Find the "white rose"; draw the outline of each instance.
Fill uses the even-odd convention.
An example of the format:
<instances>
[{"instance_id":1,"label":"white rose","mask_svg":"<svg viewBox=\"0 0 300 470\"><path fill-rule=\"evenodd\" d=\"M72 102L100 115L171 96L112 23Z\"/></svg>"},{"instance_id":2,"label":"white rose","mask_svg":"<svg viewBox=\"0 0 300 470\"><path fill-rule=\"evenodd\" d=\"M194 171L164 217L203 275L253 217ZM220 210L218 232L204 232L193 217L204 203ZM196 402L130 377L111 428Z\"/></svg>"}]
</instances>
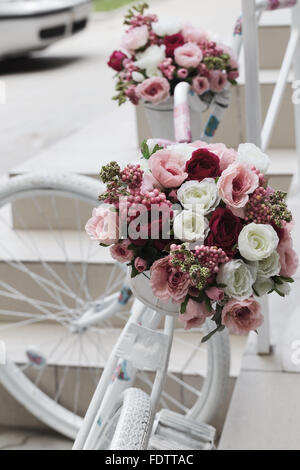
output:
<instances>
[{"instance_id":1,"label":"white rose","mask_svg":"<svg viewBox=\"0 0 300 470\"><path fill-rule=\"evenodd\" d=\"M266 174L269 168L271 162L269 156L264 153L255 145L251 143L246 143L244 144L240 144L238 150L238 160L247 164L252 167L256 167L261 173Z\"/></svg>"},{"instance_id":2,"label":"white rose","mask_svg":"<svg viewBox=\"0 0 300 470\"><path fill-rule=\"evenodd\" d=\"M252 286L255 280L256 274L252 267L248 265L241 260L233 260L221 266L217 276L217 282L220 284L225 284L226 286L224 289L225 293L230 297L239 300L244 300L250 297L253 293Z\"/></svg>"},{"instance_id":3,"label":"white rose","mask_svg":"<svg viewBox=\"0 0 300 470\"><path fill-rule=\"evenodd\" d=\"M253 261L258 261L269 257L276 249L279 243L279 239L276 232L272 226L267 224L259 224L251 223L245 226L240 233L238 240L238 247L241 254L246 260Z\"/></svg>"},{"instance_id":4,"label":"white rose","mask_svg":"<svg viewBox=\"0 0 300 470\"><path fill-rule=\"evenodd\" d=\"M182 156L187 160L188 160L191 158L192 154L196 149L196 148L186 143L182 143L180 144L176 144L167 146L167 149L176 153Z\"/></svg>"},{"instance_id":5,"label":"white rose","mask_svg":"<svg viewBox=\"0 0 300 470\"><path fill-rule=\"evenodd\" d=\"M168 35L172 35L180 32L182 25L181 21L179 19L171 18L164 18L160 19L156 22L152 23L152 29L154 33L161 37Z\"/></svg>"},{"instance_id":6,"label":"white rose","mask_svg":"<svg viewBox=\"0 0 300 470\"><path fill-rule=\"evenodd\" d=\"M203 211L198 211L200 212L184 210L174 217L174 226L173 224L174 233L174 237L184 242L198 242L199 244L203 244L207 233L208 227L208 222L204 215Z\"/></svg>"},{"instance_id":7,"label":"white rose","mask_svg":"<svg viewBox=\"0 0 300 470\"><path fill-rule=\"evenodd\" d=\"M159 75L161 75L161 71L157 68L158 64L162 62L165 58L165 46L151 45L153 46L148 47L145 51L137 55L137 60L134 64L141 69L145 69L148 77Z\"/></svg>"},{"instance_id":8,"label":"white rose","mask_svg":"<svg viewBox=\"0 0 300 470\"><path fill-rule=\"evenodd\" d=\"M181 186L177 192L178 199L181 203L185 209L196 210L196 207L204 210L204 214L207 214L214 210L219 203L220 199L218 192L217 186L213 178L206 178L200 182L196 181L187 181Z\"/></svg>"},{"instance_id":9,"label":"white rose","mask_svg":"<svg viewBox=\"0 0 300 470\"><path fill-rule=\"evenodd\" d=\"M132 78L135 82L139 83L145 80L145 78L143 74L139 72L135 71L133 71L132 74Z\"/></svg>"},{"instance_id":10,"label":"white rose","mask_svg":"<svg viewBox=\"0 0 300 470\"><path fill-rule=\"evenodd\" d=\"M259 297L264 295L270 292L274 287L274 282L271 278L260 276L258 276L253 286L254 291Z\"/></svg>"}]
</instances>

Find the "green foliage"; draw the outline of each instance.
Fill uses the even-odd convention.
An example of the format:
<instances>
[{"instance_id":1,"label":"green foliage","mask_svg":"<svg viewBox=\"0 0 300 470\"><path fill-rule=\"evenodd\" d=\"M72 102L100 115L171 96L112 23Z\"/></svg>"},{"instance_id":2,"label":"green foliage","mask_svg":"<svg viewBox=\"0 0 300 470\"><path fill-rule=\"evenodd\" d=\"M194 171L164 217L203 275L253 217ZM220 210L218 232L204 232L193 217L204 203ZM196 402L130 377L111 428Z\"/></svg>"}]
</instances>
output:
<instances>
[{"instance_id":1,"label":"green foliage","mask_svg":"<svg viewBox=\"0 0 300 470\"><path fill-rule=\"evenodd\" d=\"M147 160L155 153L159 150L161 150L164 148L156 144L154 147L151 153L148 146L146 140L144 140L141 145L141 150L143 157Z\"/></svg>"}]
</instances>

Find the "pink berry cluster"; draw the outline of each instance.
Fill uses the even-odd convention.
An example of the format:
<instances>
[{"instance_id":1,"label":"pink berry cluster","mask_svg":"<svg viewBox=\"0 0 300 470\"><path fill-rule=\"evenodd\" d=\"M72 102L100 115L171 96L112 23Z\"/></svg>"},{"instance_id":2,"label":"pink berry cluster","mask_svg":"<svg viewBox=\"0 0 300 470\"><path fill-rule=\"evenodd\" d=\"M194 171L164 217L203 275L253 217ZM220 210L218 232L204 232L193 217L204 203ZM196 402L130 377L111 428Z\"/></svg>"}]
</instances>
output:
<instances>
[{"instance_id":1,"label":"pink berry cluster","mask_svg":"<svg viewBox=\"0 0 300 470\"><path fill-rule=\"evenodd\" d=\"M271 208L269 202L269 195L268 190L262 187L258 187L250 197L248 202L246 206L245 217L245 221L249 222L251 221L258 224L269 224L272 220L272 215Z\"/></svg>"},{"instance_id":2,"label":"pink berry cluster","mask_svg":"<svg viewBox=\"0 0 300 470\"><path fill-rule=\"evenodd\" d=\"M120 176L123 183L127 184L129 189L134 191L140 188L142 184L144 171L141 169L140 164L128 164L121 173Z\"/></svg>"},{"instance_id":3,"label":"pink berry cluster","mask_svg":"<svg viewBox=\"0 0 300 470\"><path fill-rule=\"evenodd\" d=\"M158 67L166 77L170 80L172 80L174 76L174 71L175 73L176 68L173 64L172 66L172 59L170 58L165 58L158 66Z\"/></svg>"},{"instance_id":4,"label":"pink berry cluster","mask_svg":"<svg viewBox=\"0 0 300 470\"><path fill-rule=\"evenodd\" d=\"M201 265L201 266L205 267L209 269L211 273L217 273L219 270L219 265L228 262L229 258L225 252L220 248L212 246L206 246L203 245L195 247L195 256Z\"/></svg>"},{"instance_id":5,"label":"pink berry cluster","mask_svg":"<svg viewBox=\"0 0 300 470\"><path fill-rule=\"evenodd\" d=\"M222 48L218 46L217 45L214 41L206 41L200 44L200 46L204 57L209 57L207 56L213 57L217 57L223 54L224 52Z\"/></svg>"},{"instance_id":6,"label":"pink berry cluster","mask_svg":"<svg viewBox=\"0 0 300 470\"><path fill-rule=\"evenodd\" d=\"M131 23L132 27L139 27L145 25L146 25L149 27L151 27L151 25L153 22L157 22L158 18L157 15L153 14L146 15L138 14L134 16L133 16L131 20L130 21L130 25Z\"/></svg>"}]
</instances>

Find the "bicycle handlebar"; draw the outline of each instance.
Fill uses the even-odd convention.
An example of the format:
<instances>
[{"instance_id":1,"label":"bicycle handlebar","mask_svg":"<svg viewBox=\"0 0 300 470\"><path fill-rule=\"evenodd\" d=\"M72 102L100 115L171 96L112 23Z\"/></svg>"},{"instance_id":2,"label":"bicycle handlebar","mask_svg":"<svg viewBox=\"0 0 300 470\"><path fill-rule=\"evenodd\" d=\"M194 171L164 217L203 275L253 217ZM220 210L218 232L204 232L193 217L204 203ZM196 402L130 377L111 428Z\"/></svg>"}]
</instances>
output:
<instances>
[{"instance_id":1,"label":"bicycle handlebar","mask_svg":"<svg viewBox=\"0 0 300 470\"><path fill-rule=\"evenodd\" d=\"M174 124L175 138L176 142L191 142L192 138L191 130L190 111L188 102L188 98L190 91L190 85L185 82L181 82L175 86L174 95ZM231 89L224 89L221 93L217 93L212 100L212 111L200 139L210 142L213 137L224 114L230 102L231 96ZM256 0L256 9L258 13L293 7L297 4L298 0ZM238 58L240 53L242 42L242 17L240 16L235 25L233 36L233 42L232 47L234 55Z\"/></svg>"}]
</instances>

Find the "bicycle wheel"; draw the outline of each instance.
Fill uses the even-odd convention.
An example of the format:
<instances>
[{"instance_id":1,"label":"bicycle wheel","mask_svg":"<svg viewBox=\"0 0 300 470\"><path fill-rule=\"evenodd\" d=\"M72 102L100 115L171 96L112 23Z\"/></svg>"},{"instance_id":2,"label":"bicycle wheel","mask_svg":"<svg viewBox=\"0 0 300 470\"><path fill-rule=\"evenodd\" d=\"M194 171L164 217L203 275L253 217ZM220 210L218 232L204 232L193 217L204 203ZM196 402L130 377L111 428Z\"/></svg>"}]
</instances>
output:
<instances>
[{"instance_id":1,"label":"bicycle wheel","mask_svg":"<svg viewBox=\"0 0 300 470\"><path fill-rule=\"evenodd\" d=\"M97 197L101 190L101 184L94 179L69 175L35 175L17 176L0 185L0 222L1 226L0 251L0 339L6 342L9 363L0 369L0 380L10 393L38 418L58 431L73 439L77 432L111 350L128 317L129 306L119 304L119 294L125 275L124 268L111 259L108 250L89 240L82 228L97 202ZM202 330L186 332L179 325L175 333L170 370L161 400L162 407L189 414L193 417L210 420L218 409L224 393L224 386L229 373L229 352L227 335L215 335L209 343L201 344ZM113 317L84 328L77 327L77 321L89 312L100 312L113 302L119 308ZM154 374L143 370L137 375L136 386L150 393ZM118 374L118 380L128 380L125 367ZM120 301L125 304L131 294L124 291Z\"/></svg>"}]
</instances>

